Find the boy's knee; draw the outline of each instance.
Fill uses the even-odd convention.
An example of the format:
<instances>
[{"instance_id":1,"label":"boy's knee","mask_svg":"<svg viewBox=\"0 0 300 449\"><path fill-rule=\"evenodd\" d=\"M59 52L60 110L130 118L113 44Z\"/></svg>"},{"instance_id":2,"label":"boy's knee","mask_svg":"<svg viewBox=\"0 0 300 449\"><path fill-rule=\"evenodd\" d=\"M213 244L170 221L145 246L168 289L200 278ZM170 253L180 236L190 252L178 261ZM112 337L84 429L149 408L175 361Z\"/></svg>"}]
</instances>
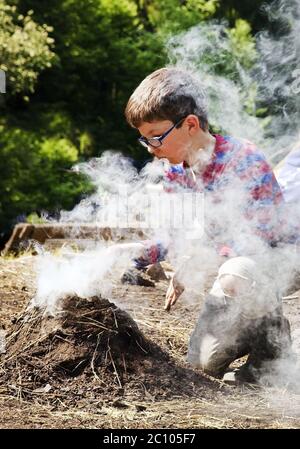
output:
<instances>
[{"instance_id":1,"label":"boy's knee","mask_svg":"<svg viewBox=\"0 0 300 449\"><path fill-rule=\"evenodd\" d=\"M217 338L212 335L208 334L203 337L201 341L193 341L191 336L187 358L188 362L195 367L199 368L208 374L212 376L217 377L222 374L222 368L224 364L224 355L219 349L220 344Z\"/></svg>"},{"instance_id":2,"label":"boy's knee","mask_svg":"<svg viewBox=\"0 0 300 449\"><path fill-rule=\"evenodd\" d=\"M222 289L225 295L230 296L238 296L239 294L243 294L246 292L248 292L251 285L251 281L241 278L233 274L226 274L219 278L219 282Z\"/></svg>"},{"instance_id":3,"label":"boy's knee","mask_svg":"<svg viewBox=\"0 0 300 449\"><path fill-rule=\"evenodd\" d=\"M250 292L255 278L256 264L252 259L245 257L237 257L230 259L221 265L218 272L218 281L221 288L225 295L232 296L236 296Z\"/></svg>"}]
</instances>

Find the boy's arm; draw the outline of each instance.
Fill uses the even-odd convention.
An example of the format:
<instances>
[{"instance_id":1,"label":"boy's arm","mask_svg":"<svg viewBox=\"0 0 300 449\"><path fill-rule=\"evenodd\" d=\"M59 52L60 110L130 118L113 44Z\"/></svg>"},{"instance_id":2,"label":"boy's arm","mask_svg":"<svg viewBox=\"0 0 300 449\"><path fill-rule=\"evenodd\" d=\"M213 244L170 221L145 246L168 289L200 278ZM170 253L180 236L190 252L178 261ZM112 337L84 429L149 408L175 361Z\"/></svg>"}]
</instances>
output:
<instances>
[{"instance_id":1,"label":"boy's arm","mask_svg":"<svg viewBox=\"0 0 300 449\"><path fill-rule=\"evenodd\" d=\"M160 241L146 240L144 241L128 243L119 243L112 245L109 249L110 252L120 255L125 254L129 254L133 260L135 264L136 268L143 268L151 264L164 260L168 250Z\"/></svg>"},{"instance_id":2,"label":"boy's arm","mask_svg":"<svg viewBox=\"0 0 300 449\"><path fill-rule=\"evenodd\" d=\"M108 248L109 253L115 255L115 257L119 257L123 255L134 261L135 267L139 269L144 268L148 265L164 260L165 256L167 253L167 248L164 247L160 241L144 240L146 241L127 243L117 243L113 245Z\"/></svg>"},{"instance_id":3,"label":"boy's arm","mask_svg":"<svg viewBox=\"0 0 300 449\"><path fill-rule=\"evenodd\" d=\"M136 258L134 260L135 267L139 269L144 268L148 265L156 263L165 260L165 257L168 251L168 249L163 245L161 241L146 240L141 242L142 248L143 248L139 256Z\"/></svg>"}]
</instances>

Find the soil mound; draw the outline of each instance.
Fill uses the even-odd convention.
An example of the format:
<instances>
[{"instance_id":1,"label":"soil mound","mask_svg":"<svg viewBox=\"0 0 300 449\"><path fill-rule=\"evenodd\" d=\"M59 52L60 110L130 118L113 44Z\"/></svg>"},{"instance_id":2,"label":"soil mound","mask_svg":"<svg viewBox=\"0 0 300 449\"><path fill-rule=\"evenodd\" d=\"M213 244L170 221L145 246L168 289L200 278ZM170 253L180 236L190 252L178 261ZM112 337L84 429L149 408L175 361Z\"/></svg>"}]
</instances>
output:
<instances>
[{"instance_id":1,"label":"soil mound","mask_svg":"<svg viewBox=\"0 0 300 449\"><path fill-rule=\"evenodd\" d=\"M187 368L176 366L165 352L152 342L145 338L130 315L102 297L81 298L76 296L68 296L63 300L61 310L55 317L46 315L41 309L33 309L20 316L15 322L7 339L6 353L2 355L0 367L0 382L7 385L8 390L24 397L31 397L35 395L47 395L47 400L61 398L70 402L78 401L78 397L89 399L104 397L111 399L117 396L126 396L142 398L149 395L155 398L197 394L197 386L202 388L210 381Z\"/></svg>"}]
</instances>

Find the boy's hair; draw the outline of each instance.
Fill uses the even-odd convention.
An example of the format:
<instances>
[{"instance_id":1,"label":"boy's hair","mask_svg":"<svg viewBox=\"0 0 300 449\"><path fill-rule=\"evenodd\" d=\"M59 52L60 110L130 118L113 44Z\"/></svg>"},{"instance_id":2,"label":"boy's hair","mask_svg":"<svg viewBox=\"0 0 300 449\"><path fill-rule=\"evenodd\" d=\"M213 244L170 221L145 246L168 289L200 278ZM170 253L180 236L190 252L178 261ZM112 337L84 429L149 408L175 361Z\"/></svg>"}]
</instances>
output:
<instances>
[{"instance_id":1,"label":"boy's hair","mask_svg":"<svg viewBox=\"0 0 300 449\"><path fill-rule=\"evenodd\" d=\"M152 122L158 120L169 120L176 123L190 114L196 115L199 119L200 125L203 130L207 130L208 126L206 99L202 87L192 75L186 71L175 68L161 68L148 75L135 90L128 101L125 111L125 115L128 122L132 127L137 128L144 122Z\"/></svg>"}]
</instances>

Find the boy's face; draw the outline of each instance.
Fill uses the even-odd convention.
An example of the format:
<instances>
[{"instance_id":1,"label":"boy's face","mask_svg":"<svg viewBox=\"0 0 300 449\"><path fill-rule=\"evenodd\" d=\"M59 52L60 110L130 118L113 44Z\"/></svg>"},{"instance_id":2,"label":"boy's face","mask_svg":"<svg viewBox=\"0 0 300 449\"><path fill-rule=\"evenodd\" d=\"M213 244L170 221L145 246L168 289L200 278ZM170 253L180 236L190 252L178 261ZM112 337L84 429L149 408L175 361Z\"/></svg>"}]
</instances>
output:
<instances>
[{"instance_id":1,"label":"boy's face","mask_svg":"<svg viewBox=\"0 0 300 449\"><path fill-rule=\"evenodd\" d=\"M178 164L183 162L186 158L191 145L191 138L190 133L185 121L184 121L180 128L174 128L164 139L161 146L157 148L149 146L147 151L158 158L167 158L171 164ZM148 139L154 137L159 137L172 127L173 123L167 119L162 121L144 122L138 129L140 134Z\"/></svg>"}]
</instances>

